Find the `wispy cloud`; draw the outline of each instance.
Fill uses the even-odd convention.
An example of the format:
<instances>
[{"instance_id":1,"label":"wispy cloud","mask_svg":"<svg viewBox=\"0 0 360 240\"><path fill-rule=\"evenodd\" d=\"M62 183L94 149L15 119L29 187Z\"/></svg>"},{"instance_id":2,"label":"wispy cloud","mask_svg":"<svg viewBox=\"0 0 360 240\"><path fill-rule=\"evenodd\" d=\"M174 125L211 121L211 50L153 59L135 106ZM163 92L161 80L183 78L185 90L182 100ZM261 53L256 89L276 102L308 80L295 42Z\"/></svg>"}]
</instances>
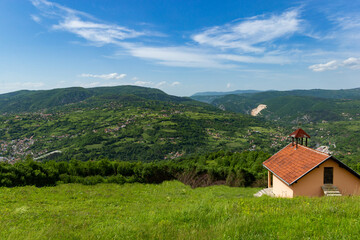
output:
<instances>
[{"instance_id":1,"label":"wispy cloud","mask_svg":"<svg viewBox=\"0 0 360 240\"><path fill-rule=\"evenodd\" d=\"M166 82L168 81L163 81L156 83L149 81L136 81L134 84L134 85L148 87L162 88L175 87L181 84L181 83L176 81L171 83Z\"/></svg>"},{"instance_id":2,"label":"wispy cloud","mask_svg":"<svg viewBox=\"0 0 360 240\"><path fill-rule=\"evenodd\" d=\"M14 82L8 81L6 82L0 82L0 93L4 93L13 91L21 89L25 89L34 90L45 87L45 83L43 82L34 82L30 81L24 82Z\"/></svg>"},{"instance_id":3,"label":"wispy cloud","mask_svg":"<svg viewBox=\"0 0 360 240\"><path fill-rule=\"evenodd\" d=\"M219 54L214 51L204 50L194 47L149 47L132 44L126 44L127 51L132 56L149 60L156 61L156 63L168 66L188 67L195 68L212 68L229 69L238 67L238 63L254 64L258 63L265 64L287 64L292 61L286 56L277 55L269 53L265 56L249 56L242 54Z\"/></svg>"},{"instance_id":4,"label":"wispy cloud","mask_svg":"<svg viewBox=\"0 0 360 240\"><path fill-rule=\"evenodd\" d=\"M343 66L347 67L351 69L360 69L360 58L356 58L352 57L350 58L349 58L343 61Z\"/></svg>"},{"instance_id":5,"label":"wispy cloud","mask_svg":"<svg viewBox=\"0 0 360 240\"><path fill-rule=\"evenodd\" d=\"M234 49L238 49L245 52L264 52L265 50L264 46L259 46L259 44L264 43L285 37L288 37L301 30L301 21L298 10L294 9L286 12L280 15L273 15L267 18L263 16L258 16L239 22L231 23L220 26L211 27L203 32L196 34L192 36L193 40L200 44L204 44L215 47L227 49L229 48Z\"/></svg>"},{"instance_id":6,"label":"wispy cloud","mask_svg":"<svg viewBox=\"0 0 360 240\"><path fill-rule=\"evenodd\" d=\"M39 16L35 15L30 15L31 19L37 23L40 23L41 22L41 18Z\"/></svg>"},{"instance_id":7,"label":"wispy cloud","mask_svg":"<svg viewBox=\"0 0 360 240\"><path fill-rule=\"evenodd\" d=\"M45 0L31 0L34 6L38 8L43 18L47 18L56 22L51 25L51 29L59 31L63 31L72 33L98 46L102 46L108 44L114 44L119 47L120 54L126 53L134 57L145 59L163 65L177 67L206 68L218 68L225 69L238 67L241 64L255 63L272 64L285 64L291 62L288 58L271 53L265 49L265 43L273 41L277 39L290 36L301 29L301 21L298 10L289 10L280 15L262 16L257 16L238 22L226 24L222 26L211 27L204 31L192 36L192 38L199 45L166 47L144 46L141 42L141 37L148 36L167 36L164 34L160 34L145 30L139 31L114 24L105 23L93 17L86 13L71 9L56 3ZM235 48L242 50L243 54L237 53L235 54L230 51ZM129 39L139 39L138 43L130 43ZM257 54L261 53L261 55L253 56L247 54L248 52Z\"/></svg>"},{"instance_id":8,"label":"wispy cloud","mask_svg":"<svg viewBox=\"0 0 360 240\"><path fill-rule=\"evenodd\" d=\"M317 64L309 66L309 69L313 70L315 72L322 72L328 70L334 70L338 68L338 66L339 66L337 61L335 60L322 64Z\"/></svg>"},{"instance_id":9,"label":"wispy cloud","mask_svg":"<svg viewBox=\"0 0 360 240\"><path fill-rule=\"evenodd\" d=\"M145 47L131 44L127 45L127 50L129 54L135 57L156 61L159 64L170 66L186 67L203 68L228 68L235 67L235 65L226 64L221 62L216 56L205 51L200 50L195 48L183 47Z\"/></svg>"},{"instance_id":10,"label":"wispy cloud","mask_svg":"<svg viewBox=\"0 0 360 240\"><path fill-rule=\"evenodd\" d=\"M288 56L275 55L267 54L266 56L258 57L244 55L228 54L220 54L216 55L216 58L226 60L237 62L246 63L253 63L272 64L286 64L291 62L291 61Z\"/></svg>"},{"instance_id":11,"label":"wispy cloud","mask_svg":"<svg viewBox=\"0 0 360 240\"><path fill-rule=\"evenodd\" d=\"M360 52L360 17L358 12L355 13L339 11L334 13L328 17L332 24L333 24L333 28L329 32L327 35L327 38L330 39L337 44L340 49L355 51Z\"/></svg>"},{"instance_id":12,"label":"wispy cloud","mask_svg":"<svg viewBox=\"0 0 360 240\"><path fill-rule=\"evenodd\" d=\"M335 70L341 67L343 67L351 69L360 69L360 58L357 58L351 57L343 61L341 61L333 60L323 64L317 64L309 66L309 69L313 70L315 72L321 72L329 70Z\"/></svg>"},{"instance_id":13,"label":"wispy cloud","mask_svg":"<svg viewBox=\"0 0 360 240\"><path fill-rule=\"evenodd\" d=\"M127 81L123 80L119 81L118 80L126 78L126 74L123 74L114 73L110 74L102 74L98 75L94 74L82 74L78 76L80 77L91 78L103 79L108 81L89 81L85 82L81 81L77 81L74 83L85 88L100 87L112 86L127 85L131 85L147 87L159 88L163 88L167 89L175 87L181 85L181 83L177 81L171 82L163 81L157 82L140 80L138 79L140 78L136 77L131 78L131 81ZM64 81L61 85L65 85Z\"/></svg>"},{"instance_id":14,"label":"wispy cloud","mask_svg":"<svg viewBox=\"0 0 360 240\"><path fill-rule=\"evenodd\" d=\"M53 29L58 30L62 30L70 32L75 34L89 41L102 45L111 43L115 44L122 40L130 38L134 38L139 36L144 35L144 33L138 32L127 28L114 25L96 23L88 21L81 20L78 16L68 16L58 24L53 26Z\"/></svg>"},{"instance_id":15,"label":"wispy cloud","mask_svg":"<svg viewBox=\"0 0 360 240\"><path fill-rule=\"evenodd\" d=\"M360 28L360 16L356 15L354 15L349 16L345 16L337 17L335 21L336 21L341 28L345 30L350 29L356 28Z\"/></svg>"},{"instance_id":16,"label":"wispy cloud","mask_svg":"<svg viewBox=\"0 0 360 240\"><path fill-rule=\"evenodd\" d=\"M124 74L115 73L105 74L90 74L84 73L79 76L81 77L93 78L106 79L106 80L113 79L122 79L126 77L128 75Z\"/></svg>"},{"instance_id":17,"label":"wispy cloud","mask_svg":"<svg viewBox=\"0 0 360 240\"><path fill-rule=\"evenodd\" d=\"M101 23L100 21L85 13L62 6L62 5L44 0L31 0L34 6L38 8L43 15L57 20L56 24L52 25L52 29L56 30L60 30L70 32L76 35L85 39L90 42L100 45L108 44L110 43L114 44L118 43L122 40L131 38L135 38L144 35L145 33L114 24Z\"/></svg>"}]
</instances>

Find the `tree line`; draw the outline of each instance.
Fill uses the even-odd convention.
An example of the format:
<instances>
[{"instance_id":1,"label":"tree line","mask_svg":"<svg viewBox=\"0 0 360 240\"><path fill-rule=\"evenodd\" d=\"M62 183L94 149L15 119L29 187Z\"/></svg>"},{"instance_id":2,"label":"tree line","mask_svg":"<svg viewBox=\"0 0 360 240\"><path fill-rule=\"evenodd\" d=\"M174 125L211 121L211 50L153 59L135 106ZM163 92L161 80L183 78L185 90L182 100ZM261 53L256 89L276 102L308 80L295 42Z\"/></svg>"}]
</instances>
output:
<instances>
[{"instance_id":1,"label":"tree line","mask_svg":"<svg viewBox=\"0 0 360 240\"><path fill-rule=\"evenodd\" d=\"M79 183L87 185L91 185L99 183L115 183L119 184L130 183L159 183L169 180L179 180L194 187L206 186L217 184L225 184L231 186L247 187L248 186L263 186L266 182L266 173L261 163L269 157L269 154L263 152L249 151L239 153L220 151L217 152L191 156L174 160L152 162L148 163L140 162L116 161L111 161L107 159L103 159L95 161L82 161L78 160L37 162L30 158L23 161L16 162L15 164L0 163L0 186L9 187L32 185L40 187L45 186L52 186L63 183Z\"/></svg>"}]
</instances>

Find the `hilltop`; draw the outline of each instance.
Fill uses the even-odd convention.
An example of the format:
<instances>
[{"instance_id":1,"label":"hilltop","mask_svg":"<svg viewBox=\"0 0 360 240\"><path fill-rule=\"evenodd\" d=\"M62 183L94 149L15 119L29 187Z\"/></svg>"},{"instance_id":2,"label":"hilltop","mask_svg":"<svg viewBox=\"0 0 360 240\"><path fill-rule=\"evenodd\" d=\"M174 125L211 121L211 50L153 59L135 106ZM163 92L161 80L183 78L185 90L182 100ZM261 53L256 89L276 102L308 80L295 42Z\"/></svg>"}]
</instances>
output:
<instances>
[{"instance_id":1,"label":"hilltop","mask_svg":"<svg viewBox=\"0 0 360 240\"><path fill-rule=\"evenodd\" d=\"M87 88L76 87L48 90L38 90L36 91L24 90L0 95L0 113L34 112L40 110L52 110L58 107L62 107L66 105L80 103L84 102L91 103L94 105L107 101L140 101L144 100L165 101L177 103L186 102L190 102L195 103L195 101L185 97L178 97L169 95L158 89L152 88L147 88L135 86L118 86L114 87L109 87Z\"/></svg>"}]
</instances>

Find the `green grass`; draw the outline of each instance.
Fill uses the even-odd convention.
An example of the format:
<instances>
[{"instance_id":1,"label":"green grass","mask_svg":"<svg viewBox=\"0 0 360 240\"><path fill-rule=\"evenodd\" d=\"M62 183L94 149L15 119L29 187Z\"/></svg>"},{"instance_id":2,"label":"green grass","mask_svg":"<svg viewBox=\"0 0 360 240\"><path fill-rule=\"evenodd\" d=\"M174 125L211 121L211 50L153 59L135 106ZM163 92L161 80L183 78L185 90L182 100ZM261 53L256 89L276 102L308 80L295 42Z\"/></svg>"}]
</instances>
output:
<instances>
[{"instance_id":1,"label":"green grass","mask_svg":"<svg viewBox=\"0 0 360 240\"><path fill-rule=\"evenodd\" d=\"M0 239L356 239L360 234L359 222L360 208L360 197L279 199L266 197L256 198L251 196L259 189L249 188L232 188L224 186L216 186L193 189L176 181L156 185L134 184L117 185L113 184L101 184L93 186L87 186L72 184L41 188L30 187L0 188Z\"/></svg>"}]
</instances>

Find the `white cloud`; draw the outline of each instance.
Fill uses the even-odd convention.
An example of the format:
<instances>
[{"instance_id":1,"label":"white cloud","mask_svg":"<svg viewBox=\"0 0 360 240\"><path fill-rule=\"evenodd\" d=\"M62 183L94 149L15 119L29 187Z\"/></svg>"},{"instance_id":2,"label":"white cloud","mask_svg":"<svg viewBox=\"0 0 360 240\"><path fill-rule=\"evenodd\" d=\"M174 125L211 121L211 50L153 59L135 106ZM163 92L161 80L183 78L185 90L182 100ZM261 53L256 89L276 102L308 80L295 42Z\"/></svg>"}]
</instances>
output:
<instances>
[{"instance_id":1,"label":"white cloud","mask_svg":"<svg viewBox=\"0 0 360 240\"><path fill-rule=\"evenodd\" d=\"M135 81L137 82L133 83L134 85L148 87L161 88L174 87L180 85L181 83L176 81L171 83L165 82L167 81L163 81L156 83L155 83L151 81ZM124 85L126 85L125 83Z\"/></svg>"},{"instance_id":2,"label":"white cloud","mask_svg":"<svg viewBox=\"0 0 360 240\"><path fill-rule=\"evenodd\" d=\"M82 21L79 17L73 16L68 16L62 21L58 24L53 26L53 29L67 31L75 34L89 41L103 45L103 44L107 44L111 43L115 44L119 42L118 41L130 38L134 38L145 34L140 32L138 32L124 27L116 26L118 25L101 24L88 21Z\"/></svg>"},{"instance_id":3,"label":"white cloud","mask_svg":"<svg viewBox=\"0 0 360 240\"><path fill-rule=\"evenodd\" d=\"M156 84L155 85L156 88L167 87L174 87L180 85L181 83L177 81L171 83L165 82L167 81L163 81L161 82L160 82Z\"/></svg>"},{"instance_id":4,"label":"white cloud","mask_svg":"<svg viewBox=\"0 0 360 240\"><path fill-rule=\"evenodd\" d=\"M133 84L139 86L144 86L149 87L154 85L154 83L150 81L137 81Z\"/></svg>"},{"instance_id":5,"label":"white cloud","mask_svg":"<svg viewBox=\"0 0 360 240\"><path fill-rule=\"evenodd\" d=\"M140 78L136 77L133 77L132 80L134 81L136 81Z\"/></svg>"},{"instance_id":6,"label":"white cloud","mask_svg":"<svg viewBox=\"0 0 360 240\"><path fill-rule=\"evenodd\" d=\"M86 88L91 88L95 87L102 86L100 82L93 82L89 83L81 83L80 86Z\"/></svg>"},{"instance_id":7,"label":"white cloud","mask_svg":"<svg viewBox=\"0 0 360 240\"><path fill-rule=\"evenodd\" d=\"M218 68L223 69L236 68L235 63L250 63L254 64L258 63L267 64L287 64L292 61L287 57L268 54L267 56L259 57L230 54L218 54L208 51L198 49L194 47L146 47L133 44L125 44L129 54L135 57L156 61L156 63L168 66L170 66L200 68Z\"/></svg>"},{"instance_id":8,"label":"white cloud","mask_svg":"<svg viewBox=\"0 0 360 240\"><path fill-rule=\"evenodd\" d=\"M317 64L309 66L309 70L310 69L316 72L320 72L328 70L334 70L338 68L338 64L336 60L335 60L328 62L324 64Z\"/></svg>"},{"instance_id":9,"label":"white cloud","mask_svg":"<svg viewBox=\"0 0 360 240\"><path fill-rule=\"evenodd\" d=\"M10 92L22 89L35 90L37 90L44 87L45 85L45 83L41 82L14 82L8 81L6 82L0 82L0 93L3 93Z\"/></svg>"},{"instance_id":10,"label":"white cloud","mask_svg":"<svg viewBox=\"0 0 360 240\"><path fill-rule=\"evenodd\" d=\"M41 18L39 16L35 15L31 15L31 19L37 23L40 23L41 22Z\"/></svg>"},{"instance_id":11,"label":"white cloud","mask_svg":"<svg viewBox=\"0 0 360 240\"><path fill-rule=\"evenodd\" d=\"M158 87L164 86L167 82L165 81L161 81L163 82L159 82L158 84L155 85Z\"/></svg>"},{"instance_id":12,"label":"white cloud","mask_svg":"<svg viewBox=\"0 0 360 240\"><path fill-rule=\"evenodd\" d=\"M145 47L129 44L127 46L129 54L135 57L147 59L154 60L159 64L170 66L187 67L193 67L197 68L201 67L208 68L228 68L235 67L235 65L225 64L220 61L213 55L203 51L200 51L194 48L182 47Z\"/></svg>"},{"instance_id":13,"label":"white cloud","mask_svg":"<svg viewBox=\"0 0 360 240\"><path fill-rule=\"evenodd\" d=\"M309 70L310 69L316 72L322 72L328 70L335 70L339 68L339 67L343 67L353 69L360 69L360 58L357 58L351 57L341 62L334 60L331 61L324 64L317 64L309 66Z\"/></svg>"},{"instance_id":14,"label":"white cloud","mask_svg":"<svg viewBox=\"0 0 360 240\"><path fill-rule=\"evenodd\" d=\"M273 64L283 64L290 63L291 61L288 57L280 56L269 55L262 57L256 57L243 55L227 54L219 54L215 56L219 59L227 60L236 62L247 63L254 63Z\"/></svg>"},{"instance_id":15,"label":"white cloud","mask_svg":"<svg viewBox=\"0 0 360 240\"><path fill-rule=\"evenodd\" d=\"M105 74L99 74L101 75L93 74L86 74L84 73L79 76L81 77L98 78L107 80L110 79L122 79L126 77L128 75L124 74L115 73Z\"/></svg>"},{"instance_id":16,"label":"white cloud","mask_svg":"<svg viewBox=\"0 0 360 240\"><path fill-rule=\"evenodd\" d=\"M60 30L70 32L91 42L101 45L112 43L114 44L118 43L122 40L131 38L135 38L143 35L146 33L135 31L135 30L113 24L100 23L100 22L89 15L85 13L68 8L56 3L51 2L44 0L32 0L33 5L39 9L43 15L56 19L59 22L51 27L55 30Z\"/></svg>"},{"instance_id":17,"label":"white cloud","mask_svg":"<svg viewBox=\"0 0 360 240\"><path fill-rule=\"evenodd\" d=\"M347 67L351 69L360 69L360 58L357 58L351 57L343 61L343 66Z\"/></svg>"},{"instance_id":18,"label":"white cloud","mask_svg":"<svg viewBox=\"0 0 360 240\"><path fill-rule=\"evenodd\" d=\"M341 28L345 30L349 29L360 28L360 18L357 13L357 15L348 16L344 16L336 18L336 20L335 20Z\"/></svg>"},{"instance_id":19,"label":"white cloud","mask_svg":"<svg viewBox=\"0 0 360 240\"><path fill-rule=\"evenodd\" d=\"M330 21L335 24L334 28L329 31L326 37L331 40L338 45L339 50L355 52L359 52L360 48L360 17L357 11L355 13L347 11L348 12L339 11L329 16Z\"/></svg>"},{"instance_id":20,"label":"white cloud","mask_svg":"<svg viewBox=\"0 0 360 240\"><path fill-rule=\"evenodd\" d=\"M147 31L137 31L124 26L113 24L104 23L85 13L65 7L59 4L43 0L31 0L34 6L38 8L43 18L55 20L55 24L50 25L53 30L63 31L72 33L98 46L102 46L108 44L114 44L120 49L118 53L122 55L125 53L137 58L145 59L165 66L199 68L213 68L224 69L235 68L242 64L255 64L259 63L266 64L286 64L290 62L289 57L283 54L288 55L289 51L278 53L267 51L265 44L280 38L288 37L301 29L298 10L290 10L278 15L272 15L267 17L259 16L253 17L240 22L226 24L222 26L212 27L201 33L197 34L191 37L200 45L196 46L185 46L163 47L145 46L140 43L130 43L125 41L134 38L138 38L142 36L160 36L164 37L166 35ZM251 53L250 55L227 53L235 48ZM82 77L90 77L108 79L112 79L104 75L83 74ZM212 46L213 48L203 48L201 45Z\"/></svg>"},{"instance_id":21,"label":"white cloud","mask_svg":"<svg viewBox=\"0 0 360 240\"><path fill-rule=\"evenodd\" d=\"M226 87L229 88L231 87L231 83L227 83Z\"/></svg>"},{"instance_id":22,"label":"white cloud","mask_svg":"<svg viewBox=\"0 0 360 240\"><path fill-rule=\"evenodd\" d=\"M212 27L201 33L197 34L192 37L197 43L209 45L214 47L218 47L226 49L230 48L233 49L239 49L245 52L255 52L257 53L265 51L264 47L255 46L258 44L272 41L282 37L288 37L301 30L300 23L299 14L298 10L291 10L279 15L273 15L266 19L263 19L259 16L248 19L239 23L233 23L220 26Z\"/></svg>"}]
</instances>

